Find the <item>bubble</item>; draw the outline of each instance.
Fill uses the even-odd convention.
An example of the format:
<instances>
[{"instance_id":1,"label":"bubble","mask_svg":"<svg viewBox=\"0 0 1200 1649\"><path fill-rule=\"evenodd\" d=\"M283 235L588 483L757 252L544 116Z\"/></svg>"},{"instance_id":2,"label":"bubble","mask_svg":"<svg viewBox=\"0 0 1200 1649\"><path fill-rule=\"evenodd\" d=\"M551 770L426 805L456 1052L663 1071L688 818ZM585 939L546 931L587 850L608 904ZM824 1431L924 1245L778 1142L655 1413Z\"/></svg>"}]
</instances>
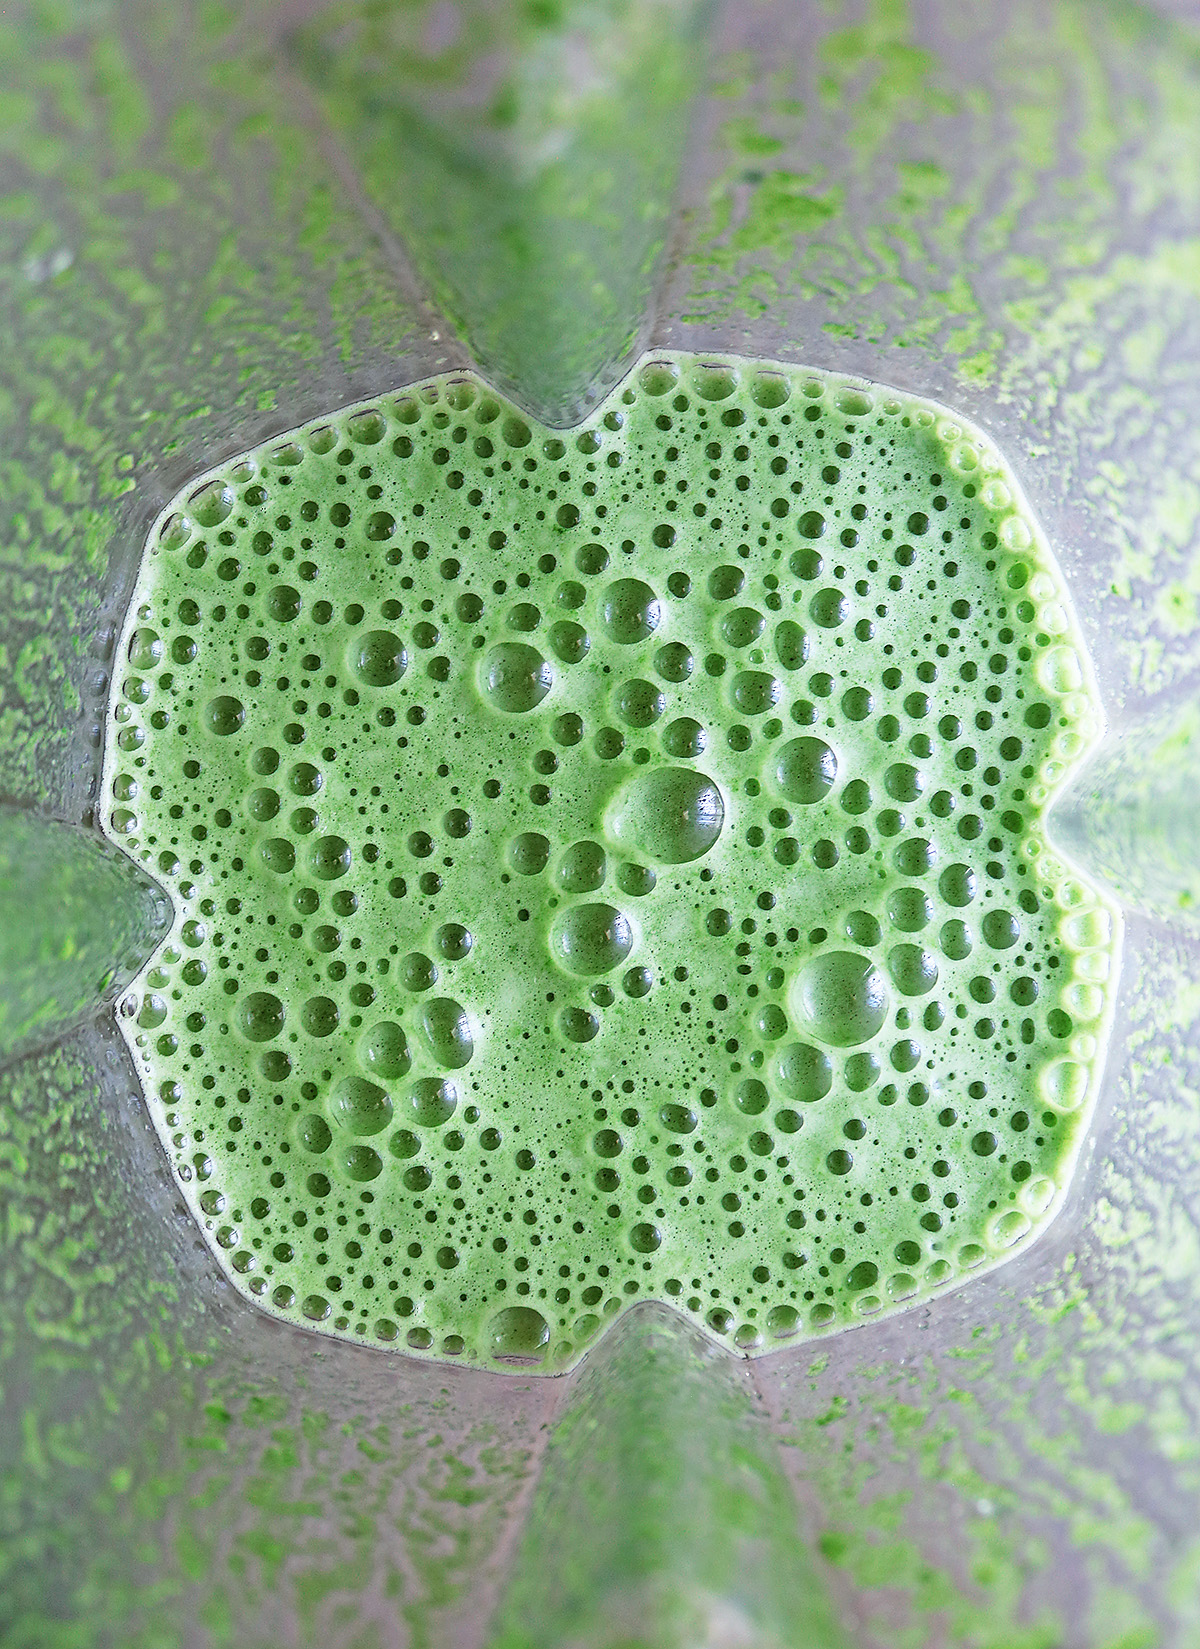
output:
<instances>
[{"instance_id":1,"label":"bubble","mask_svg":"<svg viewBox=\"0 0 1200 1649\"><path fill-rule=\"evenodd\" d=\"M594 841L585 840L574 843L566 849L559 862L557 873L557 879L560 887L569 894L583 894L598 890L603 884L606 874L606 856L602 847Z\"/></svg>"},{"instance_id":2,"label":"bubble","mask_svg":"<svg viewBox=\"0 0 1200 1649\"><path fill-rule=\"evenodd\" d=\"M750 646L760 638L765 627L765 618L760 612L753 608L743 606L726 613L722 616L719 626L719 632L723 640L732 647L740 649Z\"/></svg>"},{"instance_id":3,"label":"bubble","mask_svg":"<svg viewBox=\"0 0 1200 1649\"><path fill-rule=\"evenodd\" d=\"M605 591L601 606L601 621L609 639L619 644L630 645L646 640L658 629L661 621L661 606L652 588L640 579L622 578L612 583Z\"/></svg>"},{"instance_id":4,"label":"bubble","mask_svg":"<svg viewBox=\"0 0 1200 1649\"><path fill-rule=\"evenodd\" d=\"M458 1089L451 1080L434 1077L424 1077L414 1083L409 1093L408 1114L417 1127L438 1128L450 1119L458 1105Z\"/></svg>"},{"instance_id":5,"label":"bubble","mask_svg":"<svg viewBox=\"0 0 1200 1649\"><path fill-rule=\"evenodd\" d=\"M1006 910L994 908L986 913L981 924L981 929L984 940L993 949L1002 950L1011 948L1019 939L1021 930L1019 922L1013 914Z\"/></svg>"},{"instance_id":6,"label":"bubble","mask_svg":"<svg viewBox=\"0 0 1200 1649\"><path fill-rule=\"evenodd\" d=\"M473 936L467 928L458 923L450 923L440 926L434 937L435 948L444 959L454 961L463 960L469 955L474 943Z\"/></svg>"},{"instance_id":7,"label":"bubble","mask_svg":"<svg viewBox=\"0 0 1200 1649\"><path fill-rule=\"evenodd\" d=\"M962 960L971 954L973 943L969 931L964 923L958 919L953 919L943 924L939 934L939 943L944 954L951 960Z\"/></svg>"},{"instance_id":8,"label":"bubble","mask_svg":"<svg viewBox=\"0 0 1200 1649\"><path fill-rule=\"evenodd\" d=\"M350 846L340 835L325 835L315 840L309 849L307 859L309 872L315 878L322 881L336 880L346 874L350 867L352 858Z\"/></svg>"},{"instance_id":9,"label":"bubble","mask_svg":"<svg viewBox=\"0 0 1200 1649\"><path fill-rule=\"evenodd\" d=\"M912 802L920 796L924 787L922 775L917 769L907 763L897 763L890 766L884 774L884 786L889 796L898 801Z\"/></svg>"},{"instance_id":10,"label":"bubble","mask_svg":"<svg viewBox=\"0 0 1200 1649\"><path fill-rule=\"evenodd\" d=\"M823 799L834 785L838 769L837 756L823 740L809 735L789 740L776 753L774 772L777 788L786 799L804 805L810 805Z\"/></svg>"},{"instance_id":11,"label":"bubble","mask_svg":"<svg viewBox=\"0 0 1200 1649\"><path fill-rule=\"evenodd\" d=\"M692 768L663 767L647 770L628 781L618 793L608 813L608 825L615 839L627 848L661 864L685 864L707 855L720 836L726 811L720 790L708 776Z\"/></svg>"},{"instance_id":12,"label":"bubble","mask_svg":"<svg viewBox=\"0 0 1200 1649\"><path fill-rule=\"evenodd\" d=\"M577 664L585 658L591 646L590 638L586 629L575 621L561 620L551 626L548 637L551 648L560 661L568 665Z\"/></svg>"},{"instance_id":13,"label":"bubble","mask_svg":"<svg viewBox=\"0 0 1200 1649\"><path fill-rule=\"evenodd\" d=\"M660 718L665 709L666 701L660 690L647 680L635 679L622 685L618 692L616 702L617 712L627 725L638 729L650 726Z\"/></svg>"},{"instance_id":14,"label":"bubble","mask_svg":"<svg viewBox=\"0 0 1200 1649\"><path fill-rule=\"evenodd\" d=\"M1082 1105L1089 1083L1089 1074L1086 1066L1074 1060L1058 1059L1044 1066L1038 1077L1038 1090L1042 1099L1057 1110L1074 1111Z\"/></svg>"},{"instance_id":15,"label":"bubble","mask_svg":"<svg viewBox=\"0 0 1200 1649\"><path fill-rule=\"evenodd\" d=\"M128 660L133 669L144 672L152 671L159 665L163 656L163 643L157 632L149 628L140 627L131 634L127 651Z\"/></svg>"},{"instance_id":16,"label":"bubble","mask_svg":"<svg viewBox=\"0 0 1200 1649\"><path fill-rule=\"evenodd\" d=\"M921 888L906 887L893 890L887 900L887 914L891 925L900 931L911 933L919 932L930 923L933 917L933 905L927 894Z\"/></svg>"},{"instance_id":17,"label":"bubble","mask_svg":"<svg viewBox=\"0 0 1200 1649\"><path fill-rule=\"evenodd\" d=\"M229 736L241 730L245 721L245 708L241 701L232 695L222 694L210 700L205 708L204 717L207 726L212 733L222 737Z\"/></svg>"},{"instance_id":18,"label":"bubble","mask_svg":"<svg viewBox=\"0 0 1200 1649\"><path fill-rule=\"evenodd\" d=\"M553 684L553 671L548 662L530 644L517 642L504 642L493 646L485 656L481 676L482 689L487 700L497 710L512 714L526 713L534 709L545 699Z\"/></svg>"},{"instance_id":19,"label":"bubble","mask_svg":"<svg viewBox=\"0 0 1200 1649\"><path fill-rule=\"evenodd\" d=\"M787 1098L796 1102L814 1103L826 1096L832 1086L833 1068L828 1055L809 1044L796 1042L782 1049L776 1057L773 1066L774 1080L781 1093Z\"/></svg>"},{"instance_id":20,"label":"bubble","mask_svg":"<svg viewBox=\"0 0 1200 1649\"><path fill-rule=\"evenodd\" d=\"M407 1037L402 1027L393 1021L385 1020L376 1023L364 1032L358 1045L358 1056L363 1067L369 1074L385 1081L394 1080L405 1075L410 1068L411 1060Z\"/></svg>"},{"instance_id":21,"label":"bubble","mask_svg":"<svg viewBox=\"0 0 1200 1649\"><path fill-rule=\"evenodd\" d=\"M271 619L280 622L289 622L297 617L301 608L301 598L299 592L291 586L281 585L271 589L266 596L266 610Z\"/></svg>"},{"instance_id":22,"label":"bubble","mask_svg":"<svg viewBox=\"0 0 1200 1649\"><path fill-rule=\"evenodd\" d=\"M573 906L557 915L551 930L551 947L554 954L571 973L585 977L605 974L616 968L627 958L634 945L634 932L628 916L606 902Z\"/></svg>"},{"instance_id":23,"label":"bubble","mask_svg":"<svg viewBox=\"0 0 1200 1649\"><path fill-rule=\"evenodd\" d=\"M286 874L294 870L296 854L293 844L285 838L273 837L260 844L260 852L262 860L267 869L276 874Z\"/></svg>"},{"instance_id":24,"label":"bubble","mask_svg":"<svg viewBox=\"0 0 1200 1649\"><path fill-rule=\"evenodd\" d=\"M474 1054L474 1040L469 1017L461 1004L449 997L431 998L423 1004L420 1016L420 1030L428 1051L437 1063L448 1069L460 1069L469 1064Z\"/></svg>"},{"instance_id":25,"label":"bubble","mask_svg":"<svg viewBox=\"0 0 1200 1649\"><path fill-rule=\"evenodd\" d=\"M331 1110L336 1121L351 1133L361 1136L369 1136L380 1132L391 1123L393 1109L392 1102L386 1091L377 1084L359 1076L350 1076L343 1079L335 1089L331 1101Z\"/></svg>"},{"instance_id":26,"label":"bubble","mask_svg":"<svg viewBox=\"0 0 1200 1649\"><path fill-rule=\"evenodd\" d=\"M776 655L784 670L793 671L801 667L807 660L809 653L808 639L801 626L792 620L783 620L775 627L774 640Z\"/></svg>"},{"instance_id":27,"label":"bubble","mask_svg":"<svg viewBox=\"0 0 1200 1649\"><path fill-rule=\"evenodd\" d=\"M562 1011L559 1022L561 1032L565 1040L574 1044L585 1044L593 1040L598 1034L600 1026L598 1018L588 1010L577 1007L570 1007Z\"/></svg>"},{"instance_id":28,"label":"bubble","mask_svg":"<svg viewBox=\"0 0 1200 1649\"><path fill-rule=\"evenodd\" d=\"M937 961L930 952L914 944L901 944L889 950L887 958L888 972L895 987L903 996L914 997L925 994L937 984L939 971Z\"/></svg>"},{"instance_id":29,"label":"bubble","mask_svg":"<svg viewBox=\"0 0 1200 1649\"><path fill-rule=\"evenodd\" d=\"M769 1093L764 1083L759 1078L747 1078L738 1084L733 1095L734 1103L738 1110L746 1115L758 1115L767 1109L769 1104Z\"/></svg>"},{"instance_id":30,"label":"bubble","mask_svg":"<svg viewBox=\"0 0 1200 1649\"><path fill-rule=\"evenodd\" d=\"M734 675L731 686L731 696L735 709L745 716L756 716L764 714L779 703L783 691L781 683L768 673L759 671L742 671Z\"/></svg>"},{"instance_id":31,"label":"bubble","mask_svg":"<svg viewBox=\"0 0 1200 1649\"><path fill-rule=\"evenodd\" d=\"M938 881L939 892L944 901L953 907L961 908L970 904L975 897L976 889L976 881L975 874L968 865L961 863L948 865L942 872Z\"/></svg>"},{"instance_id":32,"label":"bubble","mask_svg":"<svg viewBox=\"0 0 1200 1649\"><path fill-rule=\"evenodd\" d=\"M926 872L932 870L937 861L937 848L922 836L913 836L900 844L891 858L897 869L903 876L924 876Z\"/></svg>"},{"instance_id":33,"label":"bubble","mask_svg":"<svg viewBox=\"0 0 1200 1649\"><path fill-rule=\"evenodd\" d=\"M664 680L674 683L681 683L691 676L694 666L694 660L690 650L681 642L670 642L659 648L655 655L655 670Z\"/></svg>"},{"instance_id":34,"label":"bubble","mask_svg":"<svg viewBox=\"0 0 1200 1649\"><path fill-rule=\"evenodd\" d=\"M400 639L388 631L373 630L355 639L351 648L351 670L364 685L377 688L391 686L402 678L408 665L407 653Z\"/></svg>"},{"instance_id":35,"label":"bubble","mask_svg":"<svg viewBox=\"0 0 1200 1649\"><path fill-rule=\"evenodd\" d=\"M550 844L546 837L538 833L525 832L517 836L510 845L509 855L513 868L521 875L530 876L538 874L544 869L549 857Z\"/></svg>"},{"instance_id":36,"label":"bubble","mask_svg":"<svg viewBox=\"0 0 1200 1649\"><path fill-rule=\"evenodd\" d=\"M277 815L280 807L280 796L274 791L265 787L259 787L249 793L247 800L247 811L256 822L263 823L268 822Z\"/></svg>"},{"instance_id":37,"label":"bubble","mask_svg":"<svg viewBox=\"0 0 1200 1649\"><path fill-rule=\"evenodd\" d=\"M809 612L815 624L826 629L836 628L845 622L849 615L849 604L843 592L835 588L825 588L812 595L809 604Z\"/></svg>"},{"instance_id":38,"label":"bubble","mask_svg":"<svg viewBox=\"0 0 1200 1649\"><path fill-rule=\"evenodd\" d=\"M488 1348L493 1358L499 1362L521 1364L541 1362L550 1341L550 1327L544 1316L532 1307L516 1306L503 1308L491 1318L488 1327Z\"/></svg>"},{"instance_id":39,"label":"bubble","mask_svg":"<svg viewBox=\"0 0 1200 1649\"><path fill-rule=\"evenodd\" d=\"M643 1222L635 1225L630 1232L630 1243L636 1253L647 1254L653 1253L660 1247L662 1239L660 1230L653 1224Z\"/></svg>"},{"instance_id":40,"label":"bubble","mask_svg":"<svg viewBox=\"0 0 1200 1649\"><path fill-rule=\"evenodd\" d=\"M659 1108L659 1119L664 1127L671 1133L685 1135L693 1133L698 1125L698 1119L694 1111L688 1106L676 1103L666 1103Z\"/></svg>"},{"instance_id":41,"label":"bubble","mask_svg":"<svg viewBox=\"0 0 1200 1649\"><path fill-rule=\"evenodd\" d=\"M238 1011L238 1020L241 1031L247 1039L253 1042L266 1042L280 1035L285 1021L285 1008L279 997L269 992L256 991L243 998Z\"/></svg>"},{"instance_id":42,"label":"bubble","mask_svg":"<svg viewBox=\"0 0 1200 1649\"><path fill-rule=\"evenodd\" d=\"M882 973L869 959L853 952L833 951L816 955L803 967L793 986L792 999L796 1014L820 1041L835 1046L847 1046L867 1041L878 1033L884 1022L888 1008L888 996Z\"/></svg>"},{"instance_id":43,"label":"bubble","mask_svg":"<svg viewBox=\"0 0 1200 1649\"><path fill-rule=\"evenodd\" d=\"M731 600L740 594L745 584L745 573L738 567L726 564L717 567L710 572L707 583L708 593L714 600L721 601Z\"/></svg>"},{"instance_id":44,"label":"bubble","mask_svg":"<svg viewBox=\"0 0 1200 1649\"><path fill-rule=\"evenodd\" d=\"M695 758L703 753L707 744L707 736L701 724L691 717L680 717L669 723L663 730L661 736L662 747L667 755L679 759Z\"/></svg>"},{"instance_id":45,"label":"bubble","mask_svg":"<svg viewBox=\"0 0 1200 1649\"><path fill-rule=\"evenodd\" d=\"M301 1009L301 1023L304 1030L313 1037L322 1038L332 1034L337 1028L340 1016L338 1006L330 997L319 995L307 999Z\"/></svg>"},{"instance_id":46,"label":"bubble","mask_svg":"<svg viewBox=\"0 0 1200 1649\"><path fill-rule=\"evenodd\" d=\"M347 1176L352 1181L362 1183L373 1181L381 1173L383 1165L381 1157L372 1147L360 1145L346 1147L341 1154L341 1164Z\"/></svg>"}]
</instances>

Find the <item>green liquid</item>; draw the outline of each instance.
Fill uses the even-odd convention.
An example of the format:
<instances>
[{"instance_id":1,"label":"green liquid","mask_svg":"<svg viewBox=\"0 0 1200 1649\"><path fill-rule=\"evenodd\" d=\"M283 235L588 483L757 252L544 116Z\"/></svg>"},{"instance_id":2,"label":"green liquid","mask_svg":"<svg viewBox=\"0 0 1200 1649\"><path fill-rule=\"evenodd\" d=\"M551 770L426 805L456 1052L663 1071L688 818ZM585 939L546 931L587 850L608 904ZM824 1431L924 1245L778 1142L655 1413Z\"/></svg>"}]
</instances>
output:
<instances>
[{"instance_id":1,"label":"green liquid","mask_svg":"<svg viewBox=\"0 0 1200 1649\"><path fill-rule=\"evenodd\" d=\"M198 1221L237 1288L288 1320L429 1355L567 1368L626 1305L660 1297L747 1354L888 1311L1013 1254L1060 1205L1089 1115L1111 1015L1119 933L1115 912L1046 846L1042 820L1067 768L1099 732L1094 685L1058 572L994 450L930 404L792 369L676 357L650 360L583 425L563 434L535 427L472 378L439 379L259 448L180 498L152 534L126 628L129 674L116 685L106 768L105 822L117 841L172 887L177 923L124 1023L155 1121Z\"/></svg>"}]
</instances>

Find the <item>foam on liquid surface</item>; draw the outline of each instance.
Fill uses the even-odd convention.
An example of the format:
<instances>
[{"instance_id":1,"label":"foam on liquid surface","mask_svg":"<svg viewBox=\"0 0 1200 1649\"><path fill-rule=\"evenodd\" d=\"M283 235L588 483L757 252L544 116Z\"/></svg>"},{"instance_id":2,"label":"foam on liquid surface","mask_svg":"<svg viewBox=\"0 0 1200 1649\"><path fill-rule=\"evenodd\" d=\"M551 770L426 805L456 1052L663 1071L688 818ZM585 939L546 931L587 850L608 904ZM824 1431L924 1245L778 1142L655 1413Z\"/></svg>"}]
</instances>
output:
<instances>
[{"instance_id":1,"label":"foam on liquid surface","mask_svg":"<svg viewBox=\"0 0 1200 1649\"><path fill-rule=\"evenodd\" d=\"M796 369L656 356L576 430L537 429L472 377L440 378L260 447L179 498L152 533L125 631L127 671L115 687L105 771L105 828L173 891L176 926L124 1008L123 1026L186 1199L235 1286L286 1320L434 1356L565 1368L627 1304L670 1300L726 1343L756 1353L908 1303L1019 1250L1058 1208L1087 1123L1111 1015L1119 937L1116 913L1045 844L1046 803L1099 726L1092 675L1057 571L998 453L931 404Z\"/></svg>"}]
</instances>

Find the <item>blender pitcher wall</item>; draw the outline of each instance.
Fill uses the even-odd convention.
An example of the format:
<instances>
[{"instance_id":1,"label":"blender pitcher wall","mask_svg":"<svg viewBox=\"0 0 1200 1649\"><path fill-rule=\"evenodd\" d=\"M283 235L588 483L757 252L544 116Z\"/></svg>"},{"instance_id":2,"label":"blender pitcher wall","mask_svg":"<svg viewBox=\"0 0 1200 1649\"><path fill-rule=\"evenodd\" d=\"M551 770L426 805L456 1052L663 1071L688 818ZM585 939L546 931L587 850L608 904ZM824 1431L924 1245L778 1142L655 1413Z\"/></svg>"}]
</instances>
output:
<instances>
[{"instance_id":1,"label":"blender pitcher wall","mask_svg":"<svg viewBox=\"0 0 1200 1649\"><path fill-rule=\"evenodd\" d=\"M1071 583L1114 722L1193 695L1200 640L1197 203L1200 56L1195 33L1131 4L973 5L864 0L847 7L748 5L722 11L651 337L658 344L786 359L866 375L956 407L990 432L1019 477ZM483 1644L518 1550L560 1384L424 1368L273 1325L221 1284L180 1207L113 1031L102 1022L0 1074L0 1450L0 1629L7 1645ZM355 203L348 134L328 135L276 45L289 8L80 3L14 8L0 24L5 206L3 403L0 794L76 822L90 803L89 712L103 696L104 622L118 611L149 522L192 474L308 417L466 360L464 350L416 300L404 253ZM1200 1630L1198 1390L1200 997L1192 941L1141 918L1129 922L1120 1013L1100 1107L1069 1204L1043 1241L1007 1268L922 1310L758 1363L753 1377L797 1493L800 1523L840 1611L862 1643L1106 1649L1190 1644Z\"/></svg>"}]
</instances>

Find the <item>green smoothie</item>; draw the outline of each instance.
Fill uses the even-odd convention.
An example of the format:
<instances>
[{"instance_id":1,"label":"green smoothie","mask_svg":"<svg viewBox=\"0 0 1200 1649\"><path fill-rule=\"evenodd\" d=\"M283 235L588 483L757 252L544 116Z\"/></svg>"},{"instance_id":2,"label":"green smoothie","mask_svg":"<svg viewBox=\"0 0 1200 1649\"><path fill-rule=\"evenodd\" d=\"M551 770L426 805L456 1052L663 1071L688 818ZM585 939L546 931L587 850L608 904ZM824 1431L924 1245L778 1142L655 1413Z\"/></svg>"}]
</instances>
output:
<instances>
[{"instance_id":1,"label":"green smoothie","mask_svg":"<svg viewBox=\"0 0 1200 1649\"><path fill-rule=\"evenodd\" d=\"M661 1298L748 1355L897 1309L1020 1251L1060 1206L1090 1114L1111 1017L1120 923L1109 903L1046 844L1044 816L1068 769L1100 733L1095 684L1060 576L996 450L938 407L882 389L780 366L660 354L572 430L539 428L471 376L442 377L267 443L189 489L154 528L130 608L108 730L103 820L114 840L172 891L176 924L123 1008L122 1025L182 1191L233 1285L287 1321L432 1357L565 1369L627 1305Z\"/></svg>"}]
</instances>

